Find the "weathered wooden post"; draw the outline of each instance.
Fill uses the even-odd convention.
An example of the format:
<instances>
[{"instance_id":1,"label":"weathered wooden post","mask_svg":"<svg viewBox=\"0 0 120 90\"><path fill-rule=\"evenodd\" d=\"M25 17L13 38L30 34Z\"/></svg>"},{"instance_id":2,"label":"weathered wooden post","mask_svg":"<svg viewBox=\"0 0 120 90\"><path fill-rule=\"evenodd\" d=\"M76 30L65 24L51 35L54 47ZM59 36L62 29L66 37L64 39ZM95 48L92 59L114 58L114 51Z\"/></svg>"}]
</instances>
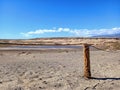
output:
<instances>
[{"instance_id":1,"label":"weathered wooden post","mask_svg":"<svg viewBox=\"0 0 120 90\"><path fill-rule=\"evenodd\" d=\"M89 78L87 79L91 78L90 64L90 59L89 48L89 44L84 44L83 46L84 60L84 78Z\"/></svg>"}]
</instances>

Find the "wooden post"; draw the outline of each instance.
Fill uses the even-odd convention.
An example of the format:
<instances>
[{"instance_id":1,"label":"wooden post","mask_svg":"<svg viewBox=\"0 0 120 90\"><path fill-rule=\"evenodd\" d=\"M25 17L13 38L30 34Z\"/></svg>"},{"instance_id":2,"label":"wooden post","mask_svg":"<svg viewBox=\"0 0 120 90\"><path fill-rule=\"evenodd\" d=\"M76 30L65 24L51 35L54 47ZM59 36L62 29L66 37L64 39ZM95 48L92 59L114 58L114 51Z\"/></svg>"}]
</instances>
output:
<instances>
[{"instance_id":1,"label":"wooden post","mask_svg":"<svg viewBox=\"0 0 120 90\"><path fill-rule=\"evenodd\" d=\"M84 78L88 78L87 79L91 78L90 64L90 58L89 49L89 45L88 44L84 44L83 46L84 60Z\"/></svg>"}]
</instances>

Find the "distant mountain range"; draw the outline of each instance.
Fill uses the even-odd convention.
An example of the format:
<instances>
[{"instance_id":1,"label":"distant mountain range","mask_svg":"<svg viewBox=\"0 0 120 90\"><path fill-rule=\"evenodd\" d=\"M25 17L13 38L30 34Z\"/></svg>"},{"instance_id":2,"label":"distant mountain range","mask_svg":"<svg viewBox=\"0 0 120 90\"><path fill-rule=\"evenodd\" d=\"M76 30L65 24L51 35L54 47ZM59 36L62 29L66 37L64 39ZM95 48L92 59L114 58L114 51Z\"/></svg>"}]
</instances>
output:
<instances>
[{"instance_id":1,"label":"distant mountain range","mask_svg":"<svg viewBox=\"0 0 120 90\"><path fill-rule=\"evenodd\" d=\"M99 37L102 38L100 37L107 38L120 38L120 33L116 33L118 34L114 34L104 35L92 36L96 38L96 37L99 38Z\"/></svg>"}]
</instances>

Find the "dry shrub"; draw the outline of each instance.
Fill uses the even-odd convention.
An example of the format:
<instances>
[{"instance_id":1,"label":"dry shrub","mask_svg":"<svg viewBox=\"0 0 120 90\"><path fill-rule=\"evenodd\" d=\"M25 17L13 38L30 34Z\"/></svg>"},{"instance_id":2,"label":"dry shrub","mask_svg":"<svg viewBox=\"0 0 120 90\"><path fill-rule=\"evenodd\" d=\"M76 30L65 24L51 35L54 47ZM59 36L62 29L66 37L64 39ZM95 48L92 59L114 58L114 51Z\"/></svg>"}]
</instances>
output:
<instances>
[{"instance_id":1,"label":"dry shrub","mask_svg":"<svg viewBox=\"0 0 120 90\"><path fill-rule=\"evenodd\" d=\"M112 43L111 47L112 45L114 49L119 50L120 50L120 42L114 42L116 43Z\"/></svg>"},{"instance_id":2,"label":"dry shrub","mask_svg":"<svg viewBox=\"0 0 120 90\"><path fill-rule=\"evenodd\" d=\"M106 42L99 44L95 45L96 48L103 50L120 50L120 42L116 41L118 42Z\"/></svg>"},{"instance_id":3,"label":"dry shrub","mask_svg":"<svg viewBox=\"0 0 120 90\"><path fill-rule=\"evenodd\" d=\"M105 49L116 50L120 50L120 42L110 42L105 44Z\"/></svg>"}]
</instances>

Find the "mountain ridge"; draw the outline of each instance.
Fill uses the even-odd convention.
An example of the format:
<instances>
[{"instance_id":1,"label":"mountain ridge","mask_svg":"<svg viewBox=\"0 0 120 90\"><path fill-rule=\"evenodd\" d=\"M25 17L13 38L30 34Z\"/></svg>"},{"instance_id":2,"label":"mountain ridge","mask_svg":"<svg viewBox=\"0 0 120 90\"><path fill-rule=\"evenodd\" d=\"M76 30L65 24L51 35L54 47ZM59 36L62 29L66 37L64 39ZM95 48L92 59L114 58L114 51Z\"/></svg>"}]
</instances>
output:
<instances>
[{"instance_id":1,"label":"mountain ridge","mask_svg":"<svg viewBox=\"0 0 120 90\"><path fill-rule=\"evenodd\" d=\"M91 36L95 38L97 37L98 39L98 37L101 38L120 38L120 33L116 33L118 34L110 34L109 35L107 34L103 35Z\"/></svg>"}]
</instances>

